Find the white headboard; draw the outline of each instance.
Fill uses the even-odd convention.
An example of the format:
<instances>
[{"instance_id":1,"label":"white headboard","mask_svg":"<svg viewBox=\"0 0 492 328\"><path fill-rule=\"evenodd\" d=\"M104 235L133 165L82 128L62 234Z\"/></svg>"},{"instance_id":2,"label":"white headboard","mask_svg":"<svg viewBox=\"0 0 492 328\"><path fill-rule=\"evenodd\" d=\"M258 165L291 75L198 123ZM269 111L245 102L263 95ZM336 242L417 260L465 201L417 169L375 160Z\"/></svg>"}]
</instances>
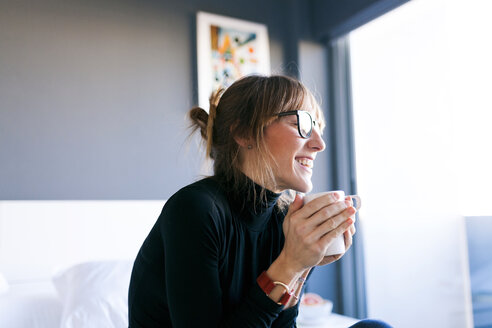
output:
<instances>
[{"instance_id":1,"label":"white headboard","mask_svg":"<svg viewBox=\"0 0 492 328\"><path fill-rule=\"evenodd\" d=\"M42 280L50 278L55 269L90 260L123 259L134 259L142 243L161 212L165 201L0 201L0 270L10 283Z\"/></svg>"}]
</instances>

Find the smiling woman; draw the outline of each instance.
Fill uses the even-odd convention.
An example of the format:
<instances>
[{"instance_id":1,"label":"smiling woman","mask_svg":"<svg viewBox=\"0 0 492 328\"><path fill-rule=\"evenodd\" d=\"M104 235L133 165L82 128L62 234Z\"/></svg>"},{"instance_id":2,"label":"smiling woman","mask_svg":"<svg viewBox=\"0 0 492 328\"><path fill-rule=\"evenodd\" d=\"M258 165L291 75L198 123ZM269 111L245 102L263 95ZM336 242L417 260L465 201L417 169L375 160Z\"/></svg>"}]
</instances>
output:
<instances>
[{"instance_id":1,"label":"smiling woman","mask_svg":"<svg viewBox=\"0 0 492 328\"><path fill-rule=\"evenodd\" d=\"M291 189L306 193L312 189L312 184L311 180L313 163L317 153L325 149L325 144L321 137L321 132L318 127L313 128L313 122L307 111L295 111L292 116L292 112L285 112L290 115L282 115L265 129L265 143L270 152L272 161L271 165L276 178L273 185L266 187L280 192L286 189ZM309 130L301 129L301 117L299 113L304 113L303 115L308 122ZM309 131L309 134L303 135L301 131ZM248 163L248 157L245 157L245 163ZM246 169L244 174L249 175ZM250 156L254 158L254 153Z\"/></svg>"},{"instance_id":2,"label":"smiling woman","mask_svg":"<svg viewBox=\"0 0 492 328\"><path fill-rule=\"evenodd\" d=\"M324 150L325 145L321 137L323 116L312 94L297 80L282 76L250 76L237 81L226 90L218 92L211 97L209 113L199 107L193 108L189 113L195 130L199 130L207 146L207 154L214 162L214 175L183 188L168 200L160 216L141 248L134 264L129 293L129 327L295 327L300 293L309 273L314 266L328 264L339 259L344 254L324 256L326 250L338 236L345 236L345 250L351 246L354 231L352 218L356 211L349 199L342 199L335 193L329 193L303 206L302 196L291 197L294 191L305 192L312 190L311 175L316 154Z\"/></svg>"},{"instance_id":3,"label":"smiling woman","mask_svg":"<svg viewBox=\"0 0 492 328\"><path fill-rule=\"evenodd\" d=\"M311 189L310 177L304 182L309 185L300 190L289 186L276 185L279 183L277 174L293 173L295 158L288 159L285 152L289 149L297 153L296 157L311 166L317 152L324 150L324 144L320 137L321 130L324 126L324 117L313 95L299 81L283 76L262 77L258 76L249 76L236 82L225 91L220 90L211 96L209 114L197 106L189 113L196 129L200 128L207 143L207 156L214 160L214 169L215 175L234 182L238 192L243 192L242 187L251 190L251 183L255 182L269 190L279 192L286 189L290 189L305 192ZM302 150L313 156L301 156L299 146L312 147L313 141L320 145L313 145L318 150ZM309 135L302 136L300 126L309 131ZM280 202L284 204L288 203L288 198L280 197ZM284 171L286 164L291 166L289 170ZM281 134L286 138L278 138L277 133ZM291 115L293 111L302 114ZM306 121L305 114L311 118ZM311 131L316 131L311 137Z\"/></svg>"}]
</instances>

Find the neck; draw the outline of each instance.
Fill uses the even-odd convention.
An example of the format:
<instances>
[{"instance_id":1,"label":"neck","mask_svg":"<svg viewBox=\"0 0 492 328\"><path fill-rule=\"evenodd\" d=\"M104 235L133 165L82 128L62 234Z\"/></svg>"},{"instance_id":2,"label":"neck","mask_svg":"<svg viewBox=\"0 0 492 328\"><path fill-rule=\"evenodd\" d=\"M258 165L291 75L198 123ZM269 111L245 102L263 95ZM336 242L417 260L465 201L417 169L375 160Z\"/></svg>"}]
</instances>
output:
<instances>
[{"instance_id":1,"label":"neck","mask_svg":"<svg viewBox=\"0 0 492 328\"><path fill-rule=\"evenodd\" d=\"M261 181L263 180L258 173L256 167L253 165L249 165L245 163L244 162L241 168L240 167L241 172L258 185L272 192L276 193L280 193L284 190L281 190L277 187L275 183L270 177L266 177L266 181Z\"/></svg>"}]
</instances>

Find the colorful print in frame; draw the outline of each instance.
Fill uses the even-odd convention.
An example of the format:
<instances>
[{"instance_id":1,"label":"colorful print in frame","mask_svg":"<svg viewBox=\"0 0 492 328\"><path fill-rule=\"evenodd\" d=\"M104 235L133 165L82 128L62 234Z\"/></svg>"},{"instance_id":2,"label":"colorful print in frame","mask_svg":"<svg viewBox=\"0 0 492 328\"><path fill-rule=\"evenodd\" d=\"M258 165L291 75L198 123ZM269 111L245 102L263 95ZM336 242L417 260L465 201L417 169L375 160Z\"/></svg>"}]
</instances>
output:
<instances>
[{"instance_id":1,"label":"colorful print in frame","mask_svg":"<svg viewBox=\"0 0 492 328\"><path fill-rule=\"evenodd\" d=\"M226 88L240 77L251 74L270 74L270 61L267 29L265 25L237 19L201 12L197 13L197 48L199 105L208 111L209 105L208 100L212 92L220 88Z\"/></svg>"}]
</instances>

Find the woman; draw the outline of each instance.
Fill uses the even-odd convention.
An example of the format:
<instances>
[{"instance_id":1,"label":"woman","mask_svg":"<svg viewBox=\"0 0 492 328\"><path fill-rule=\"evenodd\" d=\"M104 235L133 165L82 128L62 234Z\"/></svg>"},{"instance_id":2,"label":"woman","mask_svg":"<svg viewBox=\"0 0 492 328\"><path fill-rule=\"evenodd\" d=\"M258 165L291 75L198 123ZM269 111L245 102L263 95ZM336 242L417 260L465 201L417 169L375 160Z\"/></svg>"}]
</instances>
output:
<instances>
[{"instance_id":1,"label":"woman","mask_svg":"<svg viewBox=\"0 0 492 328\"><path fill-rule=\"evenodd\" d=\"M299 298L304 281L313 267L333 262L342 256L324 256L325 249L337 236L344 234L347 250L351 245L355 210L349 200L338 200L334 193L318 198L303 206L302 195L289 196L289 191L307 192L312 189L311 177L315 156L326 148L321 136L324 123L322 113L311 93L298 81L284 76L250 76L237 81L222 93L218 93L211 98L209 114L199 107L193 108L189 114L195 130L199 129L206 143L206 153L214 162L214 175L183 188L168 200L160 216L140 250L134 264L129 293L129 315L130 327L295 327Z\"/></svg>"}]
</instances>

